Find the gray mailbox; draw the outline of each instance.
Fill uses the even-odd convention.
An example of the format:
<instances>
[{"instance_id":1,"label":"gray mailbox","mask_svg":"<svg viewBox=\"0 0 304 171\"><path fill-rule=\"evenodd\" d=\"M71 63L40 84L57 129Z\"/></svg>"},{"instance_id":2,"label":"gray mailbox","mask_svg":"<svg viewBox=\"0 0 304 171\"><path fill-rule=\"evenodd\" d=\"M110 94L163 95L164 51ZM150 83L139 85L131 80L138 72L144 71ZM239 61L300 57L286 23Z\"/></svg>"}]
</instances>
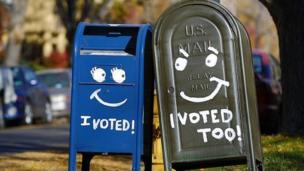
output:
<instances>
[{"instance_id":1,"label":"gray mailbox","mask_svg":"<svg viewBox=\"0 0 304 171\"><path fill-rule=\"evenodd\" d=\"M176 169L188 169L248 163L249 170L263 170L260 140L260 134L257 110L254 77L252 64L250 43L244 27L225 8L213 1L195 0L188 0L176 4L166 11L158 20L154 33L154 53L160 116L164 154L165 170Z\"/></svg>"}]
</instances>

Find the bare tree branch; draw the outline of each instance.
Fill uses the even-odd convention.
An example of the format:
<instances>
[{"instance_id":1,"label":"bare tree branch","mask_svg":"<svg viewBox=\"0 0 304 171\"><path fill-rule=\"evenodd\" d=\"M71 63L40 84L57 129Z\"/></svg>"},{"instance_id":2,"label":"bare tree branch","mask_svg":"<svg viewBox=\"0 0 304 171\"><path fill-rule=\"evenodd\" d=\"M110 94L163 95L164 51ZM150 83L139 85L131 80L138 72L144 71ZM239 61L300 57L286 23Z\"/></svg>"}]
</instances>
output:
<instances>
[{"instance_id":1,"label":"bare tree branch","mask_svg":"<svg viewBox=\"0 0 304 171\"><path fill-rule=\"evenodd\" d=\"M80 20L76 22L83 21L88 17L90 9L91 9L92 1L90 0L84 0L84 2L81 14Z\"/></svg>"},{"instance_id":2,"label":"bare tree branch","mask_svg":"<svg viewBox=\"0 0 304 171\"><path fill-rule=\"evenodd\" d=\"M67 0L67 11L68 23L67 21L68 26L67 28L69 32L71 30L75 27L76 24L75 21L76 20L75 17L76 6L75 3L76 3L75 0Z\"/></svg>"},{"instance_id":3,"label":"bare tree branch","mask_svg":"<svg viewBox=\"0 0 304 171\"><path fill-rule=\"evenodd\" d=\"M61 19L63 25L67 28L68 23L67 25L68 21L69 23L67 15L66 1L60 0L56 0L56 7L57 7L56 11L59 15Z\"/></svg>"}]
</instances>

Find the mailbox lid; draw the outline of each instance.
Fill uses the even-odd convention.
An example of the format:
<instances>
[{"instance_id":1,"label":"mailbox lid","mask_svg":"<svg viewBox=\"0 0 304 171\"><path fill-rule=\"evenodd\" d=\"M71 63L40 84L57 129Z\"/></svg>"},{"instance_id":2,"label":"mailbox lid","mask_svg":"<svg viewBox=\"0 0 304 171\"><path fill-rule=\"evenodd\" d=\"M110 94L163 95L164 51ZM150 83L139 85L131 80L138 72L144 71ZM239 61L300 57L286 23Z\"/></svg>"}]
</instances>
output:
<instances>
[{"instance_id":1,"label":"mailbox lid","mask_svg":"<svg viewBox=\"0 0 304 171\"><path fill-rule=\"evenodd\" d=\"M137 39L140 28L140 25L110 25L112 24L106 25L99 25L89 24L84 26L82 31L82 36L79 41L78 49L79 49L81 54L85 55L89 54L93 55L106 56L136 56L137 43L138 39Z\"/></svg>"},{"instance_id":2,"label":"mailbox lid","mask_svg":"<svg viewBox=\"0 0 304 171\"><path fill-rule=\"evenodd\" d=\"M160 116L162 124L162 135L164 138L164 143L168 151L168 158L175 162L195 161L225 159L242 158L246 156L244 149L244 136L242 132L239 134L238 130L244 130L245 133L247 128L240 122L244 117L244 109L241 104L239 91L241 86L238 82L242 75L237 68L241 68L240 63L241 53L237 46L238 38L236 32L238 25L234 25L230 16L224 14L224 10L212 3L207 1L188 1L181 3L167 11L159 20L156 27L154 37L154 47L156 72L158 91L160 106ZM219 117L210 122L212 113L218 117L223 112L232 112L233 118L228 122L218 121ZM232 140L228 140L222 137L220 129L224 132L228 129L233 129L236 135ZM204 131L215 130L215 138L208 134L208 140L203 138ZM209 116L209 121L204 122L203 113ZM212 55L217 55L217 61L213 62ZM219 83L222 83L222 87L216 92ZM190 114L192 118L192 124L189 118ZM207 56L212 59L208 62ZM206 97L208 98L202 99L198 97ZM223 80L218 83L217 79ZM217 94L213 97L209 95Z\"/></svg>"}]
</instances>

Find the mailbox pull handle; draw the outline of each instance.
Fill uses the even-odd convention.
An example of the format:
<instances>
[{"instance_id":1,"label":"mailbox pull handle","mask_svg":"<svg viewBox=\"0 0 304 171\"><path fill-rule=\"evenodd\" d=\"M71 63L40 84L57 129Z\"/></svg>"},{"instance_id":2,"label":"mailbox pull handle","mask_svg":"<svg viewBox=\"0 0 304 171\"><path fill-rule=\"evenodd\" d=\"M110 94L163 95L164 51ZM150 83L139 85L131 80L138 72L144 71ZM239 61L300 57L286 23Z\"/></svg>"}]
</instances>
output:
<instances>
[{"instance_id":1,"label":"mailbox pull handle","mask_svg":"<svg viewBox=\"0 0 304 171\"><path fill-rule=\"evenodd\" d=\"M121 36L121 33L119 32L109 32L108 34L112 36Z\"/></svg>"}]
</instances>

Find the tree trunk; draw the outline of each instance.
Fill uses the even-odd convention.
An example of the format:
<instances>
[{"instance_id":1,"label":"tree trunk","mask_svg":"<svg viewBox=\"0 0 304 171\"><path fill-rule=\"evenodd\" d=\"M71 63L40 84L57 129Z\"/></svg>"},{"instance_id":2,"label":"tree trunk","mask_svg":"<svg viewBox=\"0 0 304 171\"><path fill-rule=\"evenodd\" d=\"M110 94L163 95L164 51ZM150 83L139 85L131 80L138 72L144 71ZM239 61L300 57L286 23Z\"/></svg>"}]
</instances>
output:
<instances>
[{"instance_id":1,"label":"tree trunk","mask_svg":"<svg viewBox=\"0 0 304 171\"><path fill-rule=\"evenodd\" d=\"M283 10L277 14L278 21L276 25L279 33L280 51L281 60L282 76L283 100L283 105L282 124L281 131L286 134L291 135L304 135L304 47L303 49L304 41L304 24L303 20L304 16L304 10L303 12L304 3L302 0L298 0L298 2L288 3L288 6L285 6Z\"/></svg>"},{"instance_id":2,"label":"tree trunk","mask_svg":"<svg viewBox=\"0 0 304 171\"><path fill-rule=\"evenodd\" d=\"M259 0L267 7L273 18L278 30L280 51L282 75L282 82L283 96L282 109L281 124L280 131L287 135L304 135L304 47L303 49L304 41L304 24L303 20L304 16L304 1L300 0L295 0L291 2L284 0L277 0L273 1Z\"/></svg>"},{"instance_id":3,"label":"tree trunk","mask_svg":"<svg viewBox=\"0 0 304 171\"><path fill-rule=\"evenodd\" d=\"M155 21L154 14L154 7L153 0L145 0L144 2L143 0L144 6L144 12L145 18L145 22L151 22L151 23Z\"/></svg>"},{"instance_id":4,"label":"tree trunk","mask_svg":"<svg viewBox=\"0 0 304 171\"><path fill-rule=\"evenodd\" d=\"M20 39L16 37L16 35L15 31L11 31L9 34L9 38L7 47L6 52L6 57L4 63L7 66L15 66L19 64L21 48L21 40L18 40Z\"/></svg>"},{"instance_id":5,"label":"tree trunk","mask_svg":"<svg viewBox=\"0 0 304 171\"><path fill-rule=\"evenodd\" d=\"M27 0L23 0L21 1L17 0L13 0L10 5L11 16L11 20L9 28L11 30L9 34L8 47L7 45L6 54L7 54L5 58L4 64L8 66L14 66L19 64L21 52L21 47L22 47L21 43L24 36L23 28L22 25L22 21L23 21L27 5Z\"/></svg>"}]
</instances>

